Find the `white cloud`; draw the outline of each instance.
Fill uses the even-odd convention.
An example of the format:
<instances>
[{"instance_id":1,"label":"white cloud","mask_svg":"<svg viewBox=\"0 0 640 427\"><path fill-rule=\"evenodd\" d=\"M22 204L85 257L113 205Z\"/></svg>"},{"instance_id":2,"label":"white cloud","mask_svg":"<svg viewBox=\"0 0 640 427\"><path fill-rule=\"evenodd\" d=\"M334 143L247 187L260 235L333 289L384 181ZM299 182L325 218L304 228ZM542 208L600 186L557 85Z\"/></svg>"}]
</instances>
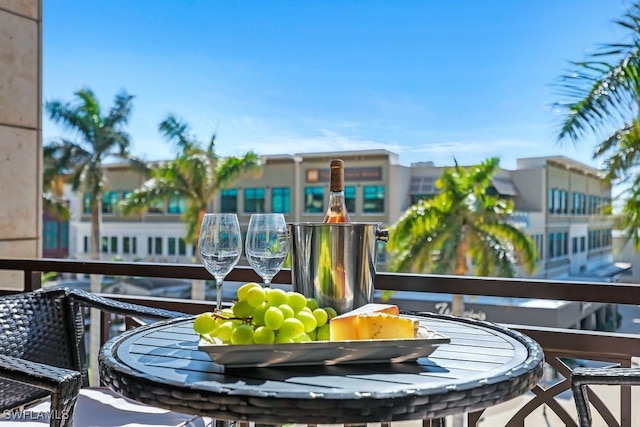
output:
<instances>
[{"instance_id":1,"label":"white cloud","mask_svg":"<svg viewBox=\"0 0 640 427\"><path fill-rule=\"evenodd\" d=\"M474 140L472 141L450 141L429 143L410 150L415 153L427 153L436 155L465 152L472 152L476 154L481 153L493 153L498 150L505 149L535 148L541 145L530 141L504 140L481 141Z\"/></svg>"},{"instance_id":2,"label":"white cloud","mask_svg":"<svg viewBox=\"0 0 640 427\"><path fill-rule=\"evenodd\" d=\"M290 133L278 135L276 134L258 136L249 142L237 144L233 144L233 153L229 151L230 146L223 148L227 154L237 154L238 151L243 151L252 150L260 154L287 154L313 152L325 152L359 150L384 149L394 152L399 152L400 146L396 144L387 144L360 137L344 135L337 132L326 129L321 129L317 135L311 136L303 136ZM223 147L221 145L220 149L222 154Z\"/></svg>"}]
</instances>

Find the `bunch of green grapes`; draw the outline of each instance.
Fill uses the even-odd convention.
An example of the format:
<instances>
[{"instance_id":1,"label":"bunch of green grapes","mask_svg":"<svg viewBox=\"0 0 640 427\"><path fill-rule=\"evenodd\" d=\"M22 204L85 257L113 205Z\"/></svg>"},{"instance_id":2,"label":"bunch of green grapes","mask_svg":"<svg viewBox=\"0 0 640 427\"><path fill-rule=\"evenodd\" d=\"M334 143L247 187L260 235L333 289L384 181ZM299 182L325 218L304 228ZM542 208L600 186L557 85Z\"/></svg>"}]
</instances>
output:
<instances>
[{"instance_id":1,"label":"bunch of green grapes","mask_svg":"<svg viewBox=\"0 0 640 427\"><path fill-rule=\"evenodd\" d=\"M332 307L319 307L315 298L307 298L301 293L274 288L264 288L260 284L251 282L243 285L237 290L237 299L231 307L201 314L196 317L193 327L196 333L210 342L239 345L244 344L266 344L329 340L329 320L338 314Z\"/></svg>"}]
</instances>

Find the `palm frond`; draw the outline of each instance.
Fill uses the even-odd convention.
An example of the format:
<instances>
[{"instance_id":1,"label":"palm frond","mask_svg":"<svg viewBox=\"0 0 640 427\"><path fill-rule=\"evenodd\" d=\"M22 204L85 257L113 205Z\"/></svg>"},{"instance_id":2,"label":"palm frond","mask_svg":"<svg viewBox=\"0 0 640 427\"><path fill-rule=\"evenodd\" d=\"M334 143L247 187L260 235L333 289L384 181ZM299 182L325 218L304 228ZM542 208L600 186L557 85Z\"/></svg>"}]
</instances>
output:
<instances>
[{"instance_id":1,"label":"palm frond","mask_svg":"<svg viewBox=\"0 0 640 427\"><path fill-rule=\"evenodd\" d=\"M610 182L623 178L629 174L633 174L633 169L637 167L640 160L640 116L632 122L617 130L600 144L596 146L594 157L606 157L603 164L603 168L605 172L605 179Z\"/></svg>"},{"instance_id":2,"label":"palm frond","mask_svg":"<svg viewBox=\"0 0 640 427\"><path fill-rule=\"evenodd\" d=\"M124 91L116 95L113 107L110 110L104 121L104 126L110 128L116 128L127 124L132 111L132 102L135 97Z\"/></svg>"},{"instance_id":3,"label":"palm frond","mask_svg":"<svg viewBox=\"0 0 640 427\"><path fill-rule=\"evenodd\" d=\"M64 220L69 220L71 215L68 207L66 203L58 198L57 195L50 191L48 191L43 193L43 202L45 210L56 215Z\"/></svg>"},{"instance_id":4,"label":"palm frond","mask_svg":"<svg viewBox=\"0 0 640 427\"><path fill-rule=\"evenodd\" d=\"M220 163L216 171L218 187L221 188L229 184L245 173L252 171L260 170L261 164L261 157L253 152L248 152L244 155L239 157L227 157Z\"/></svg>"},{"instance_id":5,"label":"palm frond","mask_svg":"<svg viewBox=\"0 0 640 427\"><path fill-rule=\"evenodd\" d=\"M190 129L189 125L185 122L177 118L173 115L170 115L159 124L159 131L171 142L175 143L178 148L184 152L198 147L199 145L192 136L189 135Z\"/></svg>"},{"instance_id":6,"label":"palm frond","mask_svg":"<svg viewBox=\"0 0 640 427\"><path fill-rule=\"evenodd\" d=\"M176 189L172 181L161 177L155 177L148 180L139 188L130 193L127 198L119 202L118 206L121 212L125 215L129 215L142 212L155 203L163 201L168 198L176 195Z\"/></svg>"},{"instance_id":7,"label":"palm frond","mask_svg":"<svg viewBox=\"0 0 640 427\"><path fill-rule=\"evenodd\" d=\"M572 67L565 75L561 76L557 85L559 95L567 99L554 105L565 115L559 129L557 139L560 141L568 139L575 143L590 133L596 134L610 126L616 127L638 114L638 100L640 93L640 43L638 21L640 14L640 5L636 2L622 20L615 23L631 33L631 43L616 43L605 45L586 61L572 63Z\"/></svg>"},{"instance_id":8,"label":"palm frond","mask_svg":"<svg viewBox=\"0 0 640 427\"><path fill-rule=\"evenodd\" d=\"M624 244L631 242L636 250L640 250L640 175L635 178L629 194L624 203L622 210L624 232L623 236Z\"/></svg>"}]
</instances>

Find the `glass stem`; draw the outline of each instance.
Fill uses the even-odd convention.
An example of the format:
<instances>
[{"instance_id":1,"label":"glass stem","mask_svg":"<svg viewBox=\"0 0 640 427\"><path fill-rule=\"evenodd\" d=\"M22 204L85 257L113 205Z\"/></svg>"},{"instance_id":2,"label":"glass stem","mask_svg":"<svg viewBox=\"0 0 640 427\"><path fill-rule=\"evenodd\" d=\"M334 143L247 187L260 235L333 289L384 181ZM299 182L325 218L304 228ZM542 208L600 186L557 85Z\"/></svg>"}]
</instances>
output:
<instances>
[{"instance_id":1,"label":"glass stem","mask_svg":"<svg viewBox=\"0 0 640 427\"><path fill-rule=\"evenodd\" d=\"M269 288L270 287L271 279L269 278L265 278L263 279L264 283L264 287L266 288Z\"/></svg>"},{"instance_id":2,"label":"glass stem","mask_svg":"<svg viewBox=\"0 0 640 427\"><path fill-rule=\"evenodd\" d=\"M222 295L223 279L220 279L216 278L216 306L218 310L221 310L222 300Z\"/></svg>"}]
</instances>

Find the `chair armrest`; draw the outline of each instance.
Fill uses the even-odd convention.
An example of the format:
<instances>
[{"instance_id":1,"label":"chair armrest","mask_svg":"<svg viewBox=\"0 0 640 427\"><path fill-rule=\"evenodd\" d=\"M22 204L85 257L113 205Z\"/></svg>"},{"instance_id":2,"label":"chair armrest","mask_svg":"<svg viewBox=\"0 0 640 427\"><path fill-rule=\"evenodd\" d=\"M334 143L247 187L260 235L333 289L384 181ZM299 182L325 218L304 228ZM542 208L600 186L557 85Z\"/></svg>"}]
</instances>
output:
<instances>
[{"instance_id":1,"label":"chair armrest","mask_svg":"<svg viewBox=\"0 0 640 427\"><path fill-rule=\"evenodd\" d=\"M589 368L579 367L572 370L571 380L572 384L579 385L640 385L640 368L615 368L611 367Z\"/></svg>"},{"instance_id":2,"label":"chair armrest","mask_svg":"<svg viewBox=\"0 0 640 427\"><path fill-rule=\"evenodd\" d=\"M73 417L73 413L82 381L80 372L30 361L10 356L0 355L0 377L36 387L51 392L51 427L71 425Z\"/></svg>"},{"instance_id":3,"label":"chair armrest","mask_svg":"<svg viewBox=\"0 0 640 427\"><path fill-rule=\"evenodd\" d=\"M141 305L128 303L106 298L78 289L71 289L68 294L72 300L76 301L85 306L98 309L104 311L127 316L136 316L149 318L158 320L189 316L187 314L175 311L149 307Z\"/></svg>"},{"instance_id":4,"label":"chair armrest","mask_svg":"<svg viewBox=\"0 0 640 427\"><path fill-rule=\"evenodd\" d=\"M571 376L571 386L581 427L590 427L592 422L586 385L622 385L627 386L636 385L640 385L640 369L636 368L609 368L605 367L599 368L586 368L580 367L573 370Z\"/></svg>"}]
</instances>

